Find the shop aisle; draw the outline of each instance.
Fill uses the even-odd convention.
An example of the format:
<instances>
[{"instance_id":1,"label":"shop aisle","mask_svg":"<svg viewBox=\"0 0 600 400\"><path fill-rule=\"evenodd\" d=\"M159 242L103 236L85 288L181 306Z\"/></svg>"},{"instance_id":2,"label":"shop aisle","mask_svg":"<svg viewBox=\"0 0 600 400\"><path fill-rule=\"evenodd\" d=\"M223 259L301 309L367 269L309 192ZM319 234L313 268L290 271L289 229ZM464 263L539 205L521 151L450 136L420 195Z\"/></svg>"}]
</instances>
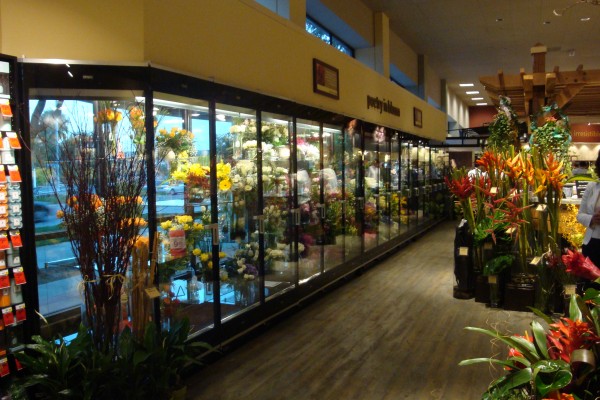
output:
<instances>
[{"instance_id":1,"label":"shop aisle","mask_svg":"<svg viewBox=\"0 0 600 400\"><path fill-rule=\"evenodd\" d=\"M492 345L488 337L463 330L465 326L496 327L504 332L524 333L533 314L490 309L472 300L457 300L452 297L453 275L453 244L455 221L444 223L375 267L314 302L255 337L189 379L189 399L231 399L290 400L301 399L336 400L365 399L369 400L426 399L476 400L499 372L484 365L461 367L457 365L463 358L504 355L504 347L500 344Z\"/></svg>"}]
</instances>

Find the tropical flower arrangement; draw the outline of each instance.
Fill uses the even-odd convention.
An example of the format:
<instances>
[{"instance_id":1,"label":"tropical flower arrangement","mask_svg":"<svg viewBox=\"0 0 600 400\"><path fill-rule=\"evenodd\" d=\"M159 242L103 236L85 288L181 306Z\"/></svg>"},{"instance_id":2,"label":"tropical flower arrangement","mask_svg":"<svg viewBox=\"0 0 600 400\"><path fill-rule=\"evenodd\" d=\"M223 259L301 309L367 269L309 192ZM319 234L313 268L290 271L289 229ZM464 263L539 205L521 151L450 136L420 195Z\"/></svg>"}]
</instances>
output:
<instances>
[{"instance_id":1,"label":"tropical flower arrangement","mask_svg":"<svg viewBox=\"0 0 600 400\"><path fill-rule=\"evenodd\" d=\"M507 345L509 349L507 359L487 358L479 358L464 360L459 365L463 366L481 363L500 365L507 373L492 382L481 398L485 399L506 400L540 398L538 399L589 400L595 399L600 390L600 370L596 365L600 349L600 292L595 289L588 289L583 297L576 295L570 296L569 317L551 318L537 311L546 326L535 320L531 322L531 333L525 332L525 336L515 335L506 335L496 331L467 326L467 330L487 335Z\"/></svg>"}]
</instances>

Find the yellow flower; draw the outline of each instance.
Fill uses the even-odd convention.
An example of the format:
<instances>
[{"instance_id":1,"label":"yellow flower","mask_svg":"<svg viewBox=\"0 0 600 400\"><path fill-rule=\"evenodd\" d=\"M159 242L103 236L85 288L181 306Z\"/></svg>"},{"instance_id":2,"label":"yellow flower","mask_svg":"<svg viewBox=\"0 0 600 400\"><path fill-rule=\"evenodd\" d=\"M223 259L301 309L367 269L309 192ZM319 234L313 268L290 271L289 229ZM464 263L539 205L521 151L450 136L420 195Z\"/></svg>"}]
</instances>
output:
<instances>
[{"instance_id":1,"label":"yellow flower","mask_svg":"<svg viewBox=\"0 0 600 400\"><path fill-rule=\"evenodd\" d=\"M56 216L59 220L60 219L64 218L64 212L62 210L58 210L56 214Z\"/></svg>"},{"instance_id":2,"label":"yellow flower","mask_svg":"<svg viewBox=\"0 0 600 400\"><path fill-rule=\"evenodd\" d=\"M193 249L192 253L194 253L192 254L196 256L200 256L202 255L202 251L200 249L196 248L194 249Z\"/></svg>"},{"instance_id":3,"label":"yellow flower","mask_svg":"<svg viewBox=\"0 0 600 400\"><path fill-rule=\"evenodd\" d=\"M192 227L193 230L197 231L204 230L204 228L203 224L197 223L195 222Z\"/></svg>"},{"instance_id":4,"label":"yellow flower","mask_svg":"<svg viewBox=\"0 0 600 400\"><path fill-rule=\"evenodd\" d=\"M225 258L227 256L225 252L219 252L219 258Z\"/></svg>"},{"instance_id":5,"label":"yellow flower","mask_svg":"<svg viewBox=\"0 0 600 400\"><path fill-rule=\"evenodd\" d=\"M177 223L182 224L188 224L192 222L193 222L193 217L192 217L188 215L179 215L175 217Z\"/></svg>"},{"instance_id":6,"label":"yellow flower","mask_svg":"<svg viewBox=\"0 0 600 400\"><path fill-rule=\"evenodd\" d=\"M209 261L207 265L209 269L212 269L213 265L213 262L211 261Z\"/></svg>"},{"instance_id":7,"label":"yellow flower","mask_svg":"<svg viewBox=\"0 0 600 400\"><path fill-rule=\"evenodd\" d=\"M231 181L227 178L222 180L219 183L219 190L223 191L227 191L231 189Z\"/></svg>"},{"instance_id":8,"label":"yellow flower","mask_svg":"<svg viewBox=\"0 0 600 400\"><path fill-rule=\"evenodd\" d=\"M172 226L172 222L173 221L169 220L161 223L161 228L164 230L169 230Z\"/></svg>"},{"instance_id":9,"label":"yellow flower","mask_svg":"<svg viewBox=\"0 0 600 400\"><path fill-rule=\"evenodd\" d=\"M201 262L205 263L205 262L209 261L209 254L207 253L202 253L200 256Z\"/></svg>"}]
</instances>

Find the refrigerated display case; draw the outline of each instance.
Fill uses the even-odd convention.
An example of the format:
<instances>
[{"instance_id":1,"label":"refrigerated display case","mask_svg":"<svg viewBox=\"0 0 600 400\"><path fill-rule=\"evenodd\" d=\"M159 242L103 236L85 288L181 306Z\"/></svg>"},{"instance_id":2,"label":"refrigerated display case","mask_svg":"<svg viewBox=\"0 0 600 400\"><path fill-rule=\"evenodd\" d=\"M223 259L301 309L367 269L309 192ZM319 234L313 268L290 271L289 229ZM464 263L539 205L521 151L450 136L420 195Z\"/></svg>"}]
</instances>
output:
<instances>
[{"instance_id":1,"label":"refrigerated display case","mask_svg":"<svg viewBox=\"0 0 600 400\"><path fill-rule=\"evenodd\" d=\"M154 303L157 316L166 330L173 318L189 317L194 337L220 344L272 318L397 248L439 220L425 204L437 192L431 150L419 138L359 120L152 67L134 67L71 65L74 77L67 79L66 66L30 63L24 69L27 94L32 118L60 120L59 115L81 118L91 128L100 105L106 103L125 116L118 124L132 131L128 144L143 150L149 159L143 212L149 223L144 235L157 245L157 273L154 284L161 295ZM38 267L59 265L72 273L73 265L61 265L74 256L52 257L48 233L37 224ZM67 293L46 292L38 286L38 296L47 307L63 302ZM41 188L40 171L60 161L60 153L28 171ZM67 131L68 126L59 123L42 131L48 140ZM102 88L79 78L86 75L102 77ZM55 285L66 285L71 275L55 280ZM28 133L36 141L41 131ZM52 237L65 236L57 229Z\"/></svg>"}]
</instances>

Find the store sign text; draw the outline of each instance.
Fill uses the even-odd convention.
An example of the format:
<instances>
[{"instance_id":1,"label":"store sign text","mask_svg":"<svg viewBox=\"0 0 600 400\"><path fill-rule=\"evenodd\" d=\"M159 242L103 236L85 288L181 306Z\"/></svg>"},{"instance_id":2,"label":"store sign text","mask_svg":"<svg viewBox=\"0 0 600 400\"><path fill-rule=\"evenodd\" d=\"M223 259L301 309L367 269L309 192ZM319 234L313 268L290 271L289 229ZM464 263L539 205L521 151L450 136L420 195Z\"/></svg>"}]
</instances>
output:
<instances>
[{"instance_id":1,"label":"store sign text","mask_svg":"<svg viewBox=\"0 0 600 400\"><path fill-rule=\"evenodd\" d=\"M374 97L367 95L367 109L373 108L377 110L381 113L385 112L396 116L400 116L400 109L393 105L392 101L384 99L379 99L379 97Z\"/></svg>"}]
</instances>

